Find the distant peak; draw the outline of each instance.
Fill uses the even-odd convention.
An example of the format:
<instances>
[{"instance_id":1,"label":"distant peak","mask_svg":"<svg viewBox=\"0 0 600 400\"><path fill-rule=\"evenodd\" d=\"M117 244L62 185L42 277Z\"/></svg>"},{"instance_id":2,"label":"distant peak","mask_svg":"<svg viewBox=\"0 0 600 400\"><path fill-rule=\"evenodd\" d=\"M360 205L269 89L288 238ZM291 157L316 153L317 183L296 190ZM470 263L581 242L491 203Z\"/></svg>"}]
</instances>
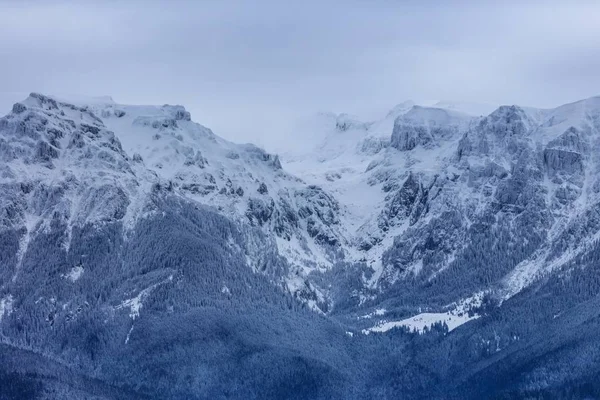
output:
<instances>
[{"instance_id":1,"label":"distant peak","mask_svg":"<svg viewBox=\"0 0 600 400\"><path fill-rule=\"evenodd\" d=\"M356 117L344 113L337 116L336 121L336 129L340 131L347 131L353 129L367 130L368 125L361 121Z\"/></svg>"},{"instance_id":2,"label":"distant peak","mask_svg":"<svg viewBox=\"0 0 600 400\"><path fill-rule=\"evenodd\" d=\"M456 111L466 114L474 116L482 116L487 115L494 111L498 106L493 104L485 103L458 101L444 100L433 102L432 106L437 108L441 108L449 110Z\"/></svg>"},{"instance_id":3,"label":"distant peak","mask_svg":"<svg viewBox=\"0 0 600 400\"><path fill-rule=\"evenodd\" d=\"M87 96L72 94L66 94L64 95L51 96L55 99L67 103L69 103L81 106L86 105L95 105L112 104L116 104L112 97L108 95L94 96Z\"/></svg>"},{"instance_id":4,"label":"distant peak","mask_svg":"<svg viewBox=\"0 0 600 400\"><path fill-rule=\"evenodd\" d=\"M490 114L490 117L500 117L500 116L513 119L517 118L521 119L526 117L526 112L522 107L515 105L502 105Z\"/></svg>"},{"instance_id":5,"label":"distant peak","mask_svg":"<svg viewBox=\"0 0 600 400\"><path fill-rule=\"evenodd\" d=\"M180 120L191 121L191 116L190 112L187 111L184 106L180 105L172 105L166 104L162 106L162 109L168 113L168 114L172 115L175 120Z\"/></svg>"},{"instance_id":6,"label":"distant peak","mask_svg":"<svg viewBox=\"0 0 600 400\"><path fill-rule=\"evenodd\" d=\"M522 107L515 105L503 105L498 108L488 116L481 121L482 126L498 135L503 136L509 135L512 136L521 136L529 133L534 126L537 125L535 118Z\"/></svg>"},{"instance_id":7,"label":"distant peak","mask_svg":"<svg viewBox=\"0 0 600 400\"><path fill-rule=\"evenodd\" d=\"M395 106L388 112L387 116L390 117L396 117L399 115L404 113L409 110L417 104L412 101L413 100L407 100L405 101L400 103Z\"/></svg>"},{"instance_id":8,"label":"distant peak","mask_svg":"<svg viewBox=\"0 0 600 400\"><path fill-rule=\"evenodd\" d=\"M53 98L49 96L36 92L32 92L24 102L21 102L28 106L41 107L46 106L51 109L58 109L58 102Z\"/></svg>"},{"instance_id":9,"label":"distant peak","mask_svg":"<svg viewBox=\"0 0 600 400\"><path fill-rule=\"evenodd\" d=\"M420 123L426 122L437 122L443 124L453 124L462 121L472 119L473 117L467 114L457 111L436 107L430 107L418 105L415 105L408 111L397 118L401 120L407 120Z\"/></svg>"}]
</instances>

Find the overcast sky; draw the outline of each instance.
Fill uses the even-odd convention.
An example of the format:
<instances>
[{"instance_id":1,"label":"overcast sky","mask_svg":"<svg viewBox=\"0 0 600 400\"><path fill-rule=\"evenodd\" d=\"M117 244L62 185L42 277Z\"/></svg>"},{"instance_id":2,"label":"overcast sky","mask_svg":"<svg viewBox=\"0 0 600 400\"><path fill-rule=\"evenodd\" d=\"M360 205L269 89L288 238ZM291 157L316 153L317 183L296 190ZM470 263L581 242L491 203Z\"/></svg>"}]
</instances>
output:
<instances>
[{"instance_id":1,"label":"overcast sky","mask_svg":"<svg viewBox=\"0 0 600 400\"><path fill-rule=\"evenodd\" d=\"M600 2L596 1L381 1L292 1L85 1L77 2L0 0L0 111L6 112L11 104L33 91L50 94L111 95L117 102L140 104L183 104L189 109L194 120L212 128L217 134L236 141L251 141L267 147L284 131L287 121L319 111L348 112L368 119L384 113L402 100L450 100L548 107L600 94Z\"/></svg>"}]
</instances>

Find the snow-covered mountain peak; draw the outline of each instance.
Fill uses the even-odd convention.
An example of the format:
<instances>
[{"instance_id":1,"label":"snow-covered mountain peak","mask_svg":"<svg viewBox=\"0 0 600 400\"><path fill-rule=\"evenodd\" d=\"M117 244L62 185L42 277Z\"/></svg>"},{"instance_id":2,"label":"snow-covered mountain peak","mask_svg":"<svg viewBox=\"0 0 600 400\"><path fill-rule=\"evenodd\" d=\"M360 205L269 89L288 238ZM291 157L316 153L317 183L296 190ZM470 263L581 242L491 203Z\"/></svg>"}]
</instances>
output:
<instances>
[{"instance_id":1,"label":"snow-covered mountain peak","mask_svg":"<svg viewBox=\"0 0 600 400\"><path fill-rule=\"evenodd\" d=\"M395 106L387 113L386 118L392 118L394 119L400 115L404 114L414 106L417 104L411 100L407 100L400 103L399 103Z\"/></svg>"},{"instance_id":2,"label":"snow-covered mountain peak","mask_svg":"<svg viewBox=\"0 0 600 400\"><path fill-rule=\"evenodd\" d=\"M369 124L361 121L356 117L344 113L337 116L336 121L336 129L343 132L350 130L368 130Z\"/></svg>"},{"instance_id":3,"label":"snow-covered mountain peak","mask_svg":"<svg viewBox=\"0 0 600 400\"><path fill-rule=\"evenodd\" d=\"M487 103L469 102L462 101L440 100L441 101L431 102L430 106L437 108L442 108L447 110L460 112L466 114L473 116L484 116L490 114L493 110L497 108L497 105Z\"/></svg>"},{"instance_id":4,"label":"snow-covered mountain peak","mask_svg":"<svg viewBox=\"0 0 600 400\"><path fill-rule=\"evenodd\" d=\"M414 106L406 113L397 117L394 123L394 128L391 137L391 146L401 150L413 150L417 145L430 146L438 145L440 141L450 140L465 131L474 118L458 112L438 108Z\"/></svg>"},{"instance_id":5,"label":"snow-covered mountain peak","mask_svg":"<svg viewBox=\"0 0 600 400\"><path fill-rule=\"evenodd\" d=\"M58 223L64 225L67 236L64 246L69 247L71 232L89 224L122 223L129 233L142 220L158 211L161 197L176 198L188 203L208 206L240 225L249 235L243 251L254 270L272 273L268 266L281 256L286 259L290 274L277 277L293 293L301 289L303 296L317 296L304 280L312 270L329 268L346 254L347 238L340 219L347 211L337 200L319 186L309 184L283 170L279 157L251 144L235 144L217 136L209 129L192 121L191 116L182 106L132 106L103 101L76 105L45 95L32 94L28 99L14 105L13 112L0 120L0 156L3 162L0 173L7 194L1 203L12 210L4 222L26 232L21 245L25 251L30 240L36 237L40 227Z\"/></svg>"},{"instance_id":6,"label":"snow-covered mountain peak","mask_svg":"<svg viewBox=\"0 0 600 400\"><path fill-rule=\"evenodd\" d=\"M405 121L410 121L419 124L433 124L437 125L450 124L456 124L472 118L472 117L464 113L443 108L415 105L408 110L408 111L397 117Z\"/></svg>"},{"instance_id":7,"label":"snow-covered mountain peak","mask_svg":"<svg viewBox=\"0 0 600 400\"><path fill-rule=\"evenodd\" d=\"M120 141L88 107L81 107L59 101L44 95L32 93L27 99L14 105L11 113L1 120L3 135L9 139L2 155L9 169L22 169L21 163L30 164L37 164L49 170L58 169L67 165L80 166L83 170L93 168L104 168L120 172L129 171L128 156L123 150Z\"/></svg>"},{"instance_id":8,"label":"snow-covered mountain peak","mask_svg":"<svg viewBox=\"0 0 600 400\"><path fill-rule=\"evenodd\" d=\"M95 114L100 115L104 123L120 137L125 150L144 162L145 166L165 182L171 182L181 190L189 191L188 195L206 198L229 196L231 191L238 193L254 193L262 182L267 184L275 193L283 187L292 186L299 181L282 171L278 156L270 154L252 144L241 145L232 143L215 135L210 129L192 121L190 113L182 106L165 105L161 106L136 106L111 104L91 106ZM223 192L223 186L230 186Z\"/></svg>"},{"instance_id":9,"label":"snow-covered mountain peak","mask_svg":"<svg viewBox=\"0 0 600 400\"><path fill-rule=\"evenodd\" d=\"M540 111L542 121L536 133L540 141L544 142L548 142L556 138L569 129L574 129L581 133L590 134L600 130L600 96L598 96L563 105L554 109Z\"/></svg>"},{"instance_id":10,"label":"snow-covered mountain peak","mask_svg":"<svg viewBox=\"0 0 600 400\"><path fill-rule=\"evenodd\" d=\"M489 130L500 137L509 136L523 136L529 134L534 126L536 126L539 122L538 116L531 112L526 111L526 109L513 105L509 106L502 106L483 119L482 124L486 130Z\"/></svg>"}]
</instances>

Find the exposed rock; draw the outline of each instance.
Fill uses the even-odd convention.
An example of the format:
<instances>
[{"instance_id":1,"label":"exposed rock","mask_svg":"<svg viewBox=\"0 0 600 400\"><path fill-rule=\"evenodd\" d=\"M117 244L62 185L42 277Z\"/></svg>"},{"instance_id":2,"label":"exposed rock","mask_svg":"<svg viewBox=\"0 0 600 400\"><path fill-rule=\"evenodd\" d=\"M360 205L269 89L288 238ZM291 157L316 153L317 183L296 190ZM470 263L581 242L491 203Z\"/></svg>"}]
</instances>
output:
<instances>
[{"instance_id":1,"label":"exposed rock","mask_svg":"<svg viewBox=\"0 0 600 400\"><path fill-rule=\"evenodd\" d=\"M268 193L268 189L265 183L263 182L261 182L257 190L259 194L266 194Z\"/></svg>"},{"instance_id":2,"label":"exposed rock","mask_svg":"<svg viewBox=\"0 0 600 400\"><path fill-rule=\"evenodd\" d=\"M343 132L347 131L351 129L364 130L368 129L368 124L362 122L352 117L347 114L340 114L336 119L336 129Z\"/></svg>"},{"instance_id":3,"label":"exposed rock","mask_svg":"<svg viewBox=\"0 0 600 400\"><path fill-rule=\"evenodd\" d=\"M59 152L53 147L44 141L39 141L36 147L36 151L35 156L37 160L44 162L48 162L59 157Z\"/></svg>"},{"instance_id":4,"label":"exposed rock","mask_svg":"<svg viewBox=\"0 0 600 400\"><path fill-rule=\"evenodd\" d=\"M138 163L143 163L143 159L141 155L138 153L134 153L132 157L133 162Z\"/></svg>"},{"instance_id":5,"label":"exposed rock","mask_svg":"<svg viewBox=\"0 0 600 400\"><path fill-rule=\"evenodd\" d=\"M19 114L27 110L27 108L24 104L20 103L16 103L13 105L12 112L15 114Z\"/></svg>"}]
</instances>

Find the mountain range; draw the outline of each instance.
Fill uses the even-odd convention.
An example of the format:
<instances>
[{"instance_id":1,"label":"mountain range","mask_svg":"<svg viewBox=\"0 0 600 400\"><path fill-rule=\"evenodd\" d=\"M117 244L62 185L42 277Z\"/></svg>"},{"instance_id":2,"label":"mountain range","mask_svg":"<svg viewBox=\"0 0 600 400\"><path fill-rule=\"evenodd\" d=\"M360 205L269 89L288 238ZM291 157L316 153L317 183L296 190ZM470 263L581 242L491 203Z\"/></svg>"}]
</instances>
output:
<instances>
[{"instance_id":1,"label":"mountain range","mask_svg":"<svg viewBox=\"0 0 600 400\"><path fill-rule=\"evenodd\" d=\"M251 144L233 144L195 122L183 106L139 106L118 104L109 98L69 100L33 93L0 121L0 398L89 399L202 398L407 398L599 398L600 302L600 96L550 109L441 102L430 105L401 102L379 121L364 121L346 114L320 114L297 129L298 140L313 141L284 149L277 156Z\"/></svg>"}]
</instances>

